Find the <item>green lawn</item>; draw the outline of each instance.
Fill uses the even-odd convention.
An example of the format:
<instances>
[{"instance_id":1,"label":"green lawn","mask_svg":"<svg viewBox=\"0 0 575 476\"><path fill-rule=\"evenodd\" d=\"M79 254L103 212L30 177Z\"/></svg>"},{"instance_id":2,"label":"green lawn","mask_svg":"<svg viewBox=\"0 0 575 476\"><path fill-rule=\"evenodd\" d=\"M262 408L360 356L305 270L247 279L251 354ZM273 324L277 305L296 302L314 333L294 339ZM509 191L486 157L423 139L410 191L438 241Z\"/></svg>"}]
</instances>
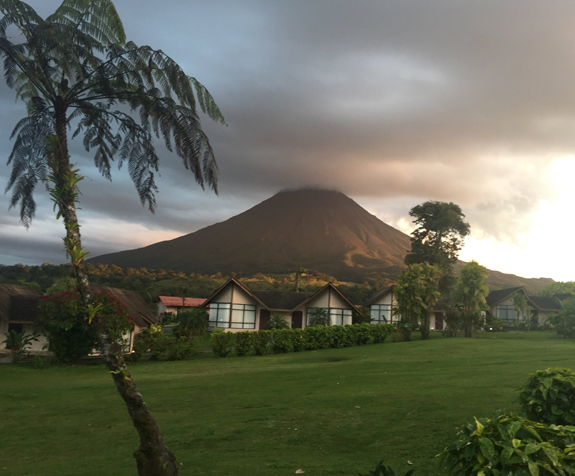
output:
<instances>
[{"instance_id":1,"label":"green lawn","mask_svg":"<svg viewBox=\"0 0 575 476\"><path fill-rule=\"evenodd\" d=\"M198 358L182 362L139 362L130 368L170 447L182 465L181 475L292 475L301 467L310 475L351 475L372 469L381 458L401 472L408 470L407 460L413 461L417 476L424 476L436 471L436 455L455 438L456 427L475 416L483 416L501 408L517 410L516 391L530 372L552 366L575 367L575 342L553 338L551 333L535 332L524 334L484 334L475 339L437 337L428 342L394 343L262 357L215 359L212 354L199 354ZM132 454L137 446L137 437L121 400L104 368L100 365L52 368L37 371L28 366L0 365L0 476L41 475L136 475Z\"/></svg>"}]
</instances>

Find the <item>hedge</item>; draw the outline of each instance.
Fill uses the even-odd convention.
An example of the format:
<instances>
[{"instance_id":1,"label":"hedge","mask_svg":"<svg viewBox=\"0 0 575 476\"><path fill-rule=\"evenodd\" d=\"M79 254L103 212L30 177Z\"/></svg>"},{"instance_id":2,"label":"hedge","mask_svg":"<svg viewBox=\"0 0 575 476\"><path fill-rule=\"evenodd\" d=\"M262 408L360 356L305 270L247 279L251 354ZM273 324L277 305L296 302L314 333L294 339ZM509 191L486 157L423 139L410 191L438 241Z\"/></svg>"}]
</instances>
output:
<instances>
[{"instance_id":1,"label":"hedge","mask_svg":"<svg viewBox=\"0 0 575 476\"><path fill-rule=\"evenodd\" d=\"M219 331L212 333L212 347L217 357L226 357L234 347L238 356L248 355L253 352L257 355L266 355L272 348L275 353L299 352L305 350L313 350L331 348L341 348L372 343L383 343L387 337L393 332L394 328L393 324L363 324L306 327L305 329L293 329L247 331L232 333Z\"/></svg>"}]
</instances>

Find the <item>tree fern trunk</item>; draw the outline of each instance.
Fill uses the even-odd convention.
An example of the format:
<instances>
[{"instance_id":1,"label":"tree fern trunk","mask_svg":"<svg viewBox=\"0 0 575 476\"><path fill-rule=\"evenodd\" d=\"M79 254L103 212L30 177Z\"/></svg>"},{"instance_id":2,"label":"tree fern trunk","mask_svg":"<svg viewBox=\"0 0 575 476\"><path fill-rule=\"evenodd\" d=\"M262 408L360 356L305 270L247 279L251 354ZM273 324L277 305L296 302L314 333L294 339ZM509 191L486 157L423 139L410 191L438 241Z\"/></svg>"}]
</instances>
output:
<instances>
[{"instance_id":1,"label":"tree fern trunk","mask_svg":"<svg viewBox=\"0 0 575 476\"><path fill-rule=\"evenodd\" d=\"M163 442L161 433L157 424L147 408L125 363L121 345L110 339L104 318L97 314L92 323L98 333L102 355L107 367L110 371L116 387L126 404L131 418L140 438L140 448L134 453L137 463L139 476L177 476L178 472L174 456ZM67 144L66 113L65 108L57 105L55 126L58 143L52 155L52 167L55 172L55 187L56 191L65 189L68 185L66 173L71 170ZM72 198L59 201L59 209L64 221L68 243L72 243L81 250L81 238L76 211L75 200ZM77 260L72 259L74 274L84 304L88 305L92 300L92 294L83 257Z\"/></svg>"}]
</instances>

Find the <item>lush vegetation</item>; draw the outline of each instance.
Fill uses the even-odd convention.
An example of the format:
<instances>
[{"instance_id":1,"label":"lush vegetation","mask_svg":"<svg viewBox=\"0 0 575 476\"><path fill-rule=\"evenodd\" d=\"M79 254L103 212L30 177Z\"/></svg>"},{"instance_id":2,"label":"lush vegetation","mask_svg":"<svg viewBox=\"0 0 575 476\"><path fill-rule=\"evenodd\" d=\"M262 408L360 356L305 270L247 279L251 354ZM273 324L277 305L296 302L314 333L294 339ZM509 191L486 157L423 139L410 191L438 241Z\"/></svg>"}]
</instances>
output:
<instances>
[{"instance_id":1,"label":"lush vegetation","mask_svg":"<svg viewBox=\"0 0 575 476\"><path fill-rule=\"evenodd\" d=\"M176 362L141 361L132 365L132 372L146 396L146 402L162 427L166 442L176 455L181 474L208 475L214 474L261 475L293 474L300 468L313 475L354 475L372 470L381 459L400 475L415 467L416 475L426 476L438 472L438 453L454 442L463 425L502 409L520 412L516 391L532 372L552 366L575 368L574 341L555 338L552 332L480 334L473 339L446 339L434 333L431 340L397 343L243 358L219 359L211 354L198 354L191 360ZM0 467L6 476L52 474L62 476L113 474L130 475L135 473L130 455L137 446L137 434L124 416L124 409L100 365L59 367L37 370L27 365L1 365L0 370L0 431L6 436L0 446Z\"/></svg>"}]
</instances>

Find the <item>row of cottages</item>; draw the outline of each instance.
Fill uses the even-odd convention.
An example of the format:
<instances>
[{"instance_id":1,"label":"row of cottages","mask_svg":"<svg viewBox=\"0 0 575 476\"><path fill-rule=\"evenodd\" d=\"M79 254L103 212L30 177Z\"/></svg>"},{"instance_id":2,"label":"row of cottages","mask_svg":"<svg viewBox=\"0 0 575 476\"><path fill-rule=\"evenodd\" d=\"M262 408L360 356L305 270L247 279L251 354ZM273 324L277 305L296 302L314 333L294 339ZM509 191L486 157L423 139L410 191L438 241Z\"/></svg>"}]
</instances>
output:
<instances>
[{"instance_id":1,"label":"row of cottages","mask_svg":"<svg viewBox=\"0 0 575 476\"><path fill-rule=\"evenodd\" d=\"M12 330L19 332L25 331L26 334L35 334L34 325L38 311L38 307L41 296L34 288L20 285L0 284L0 342L4 340L6 333ZM130 320L133 326L126 338L129 342L129 351L132 351L134 337L152 324L159 323L158 319L139 293L105 286L91 285L92 292L108 294L116 298L127 307ZM32 343L30 350L35 351L45 350L48 346L47 338L40 336L38 340ZM6 344L0 343L0 350L6 350Z\"/></svg>"},{"instance_id":2,"label":"row of cottages","mask_svg":"<svg viewBox=\"0 0 575 476\"><path fill-rule=\"evenodd\" d=\"M491 291L486 298L486 302L489 308L488 312L492 315L502 319L506 325L515 325L517 321L517 312L513 303L513 298L518 292L526 297L529 308L527 313L519 320L526 320L537 319L539 324L544 324L552 314L558 313L562 308L562 301L573 296L569 294L556 295L552 297L530 296L523 287L517 287ZM400 320L400 316L393 316L393 309L397 304L394 295L394 285L377 293L365 306L369 311L373 322L386 322L391 323ZM430 329L440 331L444 328L443 310L437 309L431 312Z\"/></svg>"},{"instance_id":3,"label":"row of cottages","mask_svg":"<svg viewBox=\"0 0 575 476\"><path fill-rule=\"evenodd\" d=\"M329 283L315 293L270 291L258 291L252 290L232 277L210 297L202 304L209 309L209 325L211 329L222 329L234 332L240 331L265 329L272 314L279 315L293 328L306 328L309 312L316 308L327 308L332 324L339 325L352 324L352 318L357 309L333 284Z\"/></svg>"}]
</instances>

